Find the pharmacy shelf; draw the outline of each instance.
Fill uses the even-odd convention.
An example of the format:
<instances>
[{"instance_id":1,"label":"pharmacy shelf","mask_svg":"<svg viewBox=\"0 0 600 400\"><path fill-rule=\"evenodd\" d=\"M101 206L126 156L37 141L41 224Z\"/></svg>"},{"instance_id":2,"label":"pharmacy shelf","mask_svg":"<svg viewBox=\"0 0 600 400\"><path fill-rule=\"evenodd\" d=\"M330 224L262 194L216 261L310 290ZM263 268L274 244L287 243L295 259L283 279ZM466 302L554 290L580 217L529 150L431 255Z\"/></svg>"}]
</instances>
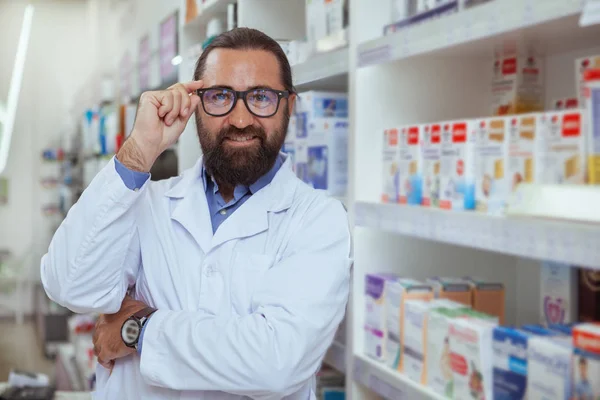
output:
<instances>
[{"instance_id":1,"label":"pharmacy shelf","mask_svg":"<svg viewBox=\"0 0 600 400\"><path fill-rule=\"evenodd\" d=\"M292 66L293 77L296 88L300 90L317 88L322 89L332 89L347 88L347 76L349 68L349 52L347 47L329 52L315 55L305 62Z\"/></svg>"},{"instance_id":2,"label":"pharmacy shelf","mask_svg":"<svg viewBox=\"0 0 600 400\"><path fill-rule=\"evenodd\" d=\"M238 0L207 0L204 4L198 7L198 15L191 21L184 25L184 29L192 31L201 29L213 18L227 16L227 9L230 4L235 4Z\"/></svg>"},{"instance_id":3,"label":"pharmacy shelf","mask_svg":"<svg viewBox=\"0 0 600 400\"><path fill-rule=\"evenodd\" d=\"M473 211L452 211L405 205L368 203L358 202L355 207L355 226L372 228L403 235L462 246L535 259L556 261L578 266L584 266L600 270L600 225L580 223L565 221L523 217L494 217Z\"/></svg>"},{"instance_id":4,"label":"pharmacy shelf","mask_svg":"<svg viewBox=\"0 0 600 400\"><path fill-rule=\"evenodd\" d=\"M493 0L489 2L472 8L403 28L392 34L362 43L358 46L358 66L364 67L417 56L461 56L468 55L491 56L494 45L500 44L506 39L530 40L539 43L539 49L547 53L597 46L597 38L600 32L599 25L580 29L578 23L582 5L582 0Z\"/></svg>"},{"instance_id":5,"label":"pharmacy shelf","mask_svg":"<svg viewBox=\"0 0 600 400\"><path fill-rule=\"evenodd\" d=\"M334 341L328 350L326 354L323 362L328 365L334 368L338 371L345 374L346 372L346 359L345 361L346 353L346 347L342 344L336 341Z\"/></svg>"},{"instance_id":6,"label":"pharmacy shelf","mask_svg":"<svg viewBox=\"0 0 600 400\"><path fill-rule=\"evenodd\" d=\"M389 368L382 364L363 355L355 355L353 361L353 379L357 382L365 386L385 399L392 400L440 400L445 398L427 388L411 380L405 376Z\"/></svg>"}]
</instances>

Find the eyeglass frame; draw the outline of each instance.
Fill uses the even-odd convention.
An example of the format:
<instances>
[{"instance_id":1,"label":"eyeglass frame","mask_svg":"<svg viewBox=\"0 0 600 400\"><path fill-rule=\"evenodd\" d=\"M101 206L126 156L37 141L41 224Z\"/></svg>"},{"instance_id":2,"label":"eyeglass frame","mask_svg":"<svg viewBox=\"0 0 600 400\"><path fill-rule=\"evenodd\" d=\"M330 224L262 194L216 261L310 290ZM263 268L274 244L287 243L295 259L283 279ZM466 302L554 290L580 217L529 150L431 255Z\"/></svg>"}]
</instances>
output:
<instances>
[{"instance_id":1,"label":"eyeglass frame","mask_svg":"<svg viewBox=\"0 0 600 400\"><path fill-rule=\"evenodd\" d=\"M227 115L233 111L236 106L238 101L241 97L247 110L256 117L261 118L270 118L277 114L282 98L289 99L290 95L295 93L287 90L279 90L266 87L262 88L254 88L244 91L238 91L225 87L218 87L214 87L197 89L196 93L200 98L204 111L207 115L215 117L222 117ZM258 115L250 109L247 102L246 95L251 92L257 91L258 90L268 90L276 93L278 97L277 100L277 105L274 112L267 116ZM210 90L218 90L218 89L230 91L234 94L234 100L230 110L223 114L212 114L207 111L204 104L203 93Z\"/></svg>"}]
</instances>

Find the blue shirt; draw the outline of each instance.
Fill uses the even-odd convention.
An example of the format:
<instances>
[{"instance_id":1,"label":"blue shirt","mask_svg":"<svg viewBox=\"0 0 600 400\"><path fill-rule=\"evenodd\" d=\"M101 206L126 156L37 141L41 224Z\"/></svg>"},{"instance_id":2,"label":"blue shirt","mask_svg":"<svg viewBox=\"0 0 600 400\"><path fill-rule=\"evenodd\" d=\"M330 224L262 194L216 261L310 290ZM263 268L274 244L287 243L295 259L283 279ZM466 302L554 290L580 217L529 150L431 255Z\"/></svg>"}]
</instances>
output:
<instances>
[{"instance_id":1,"label":"blue shirt","mask_svg":"<svg viewBox=\"0 0 600 400\"><path fill-rule=\"evenodd\" d=\"M201 174L210 213L213 233L214 234L218 228L226 219L255 193L269 184L283 163L283 159L280 155L276 160L274 166L266 174L259 178L256 182L249 186L238 185L234 188L233 197L229 202L225 202L219 191L218 185L208 174L203 165L201 169ZM126 167L115 157L115 168L126 187L132 190L139 190L150 177L149 173L130 170ZM148 320L142 329L138 343L138 353L141 354L142 344L145 329Z\"/></svg>"}]
</instances>

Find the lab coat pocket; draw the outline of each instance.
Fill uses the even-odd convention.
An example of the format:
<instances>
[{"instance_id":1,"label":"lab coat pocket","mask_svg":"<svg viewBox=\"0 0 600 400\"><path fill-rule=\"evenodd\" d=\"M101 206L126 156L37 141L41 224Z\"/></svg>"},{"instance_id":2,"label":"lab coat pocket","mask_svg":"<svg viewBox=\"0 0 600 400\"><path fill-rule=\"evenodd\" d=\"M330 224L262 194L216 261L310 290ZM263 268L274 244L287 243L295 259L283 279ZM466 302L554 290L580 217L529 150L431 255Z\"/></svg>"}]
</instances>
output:
<instances>
[{"instance_id":1,"label":"lab coat pocket","mask_svg":"<svg viewBox=\"0 0 600 400\"><path fill-rule=\"evenodd\" d=\"M240 252L235 252L232 257L231 280L231 292L232 306L235 312L239 315L246 315L253 312L252 305L252 297L260 282L266 272L274 263L275 257L271 255Z\"/></svg>"}]
</instances>

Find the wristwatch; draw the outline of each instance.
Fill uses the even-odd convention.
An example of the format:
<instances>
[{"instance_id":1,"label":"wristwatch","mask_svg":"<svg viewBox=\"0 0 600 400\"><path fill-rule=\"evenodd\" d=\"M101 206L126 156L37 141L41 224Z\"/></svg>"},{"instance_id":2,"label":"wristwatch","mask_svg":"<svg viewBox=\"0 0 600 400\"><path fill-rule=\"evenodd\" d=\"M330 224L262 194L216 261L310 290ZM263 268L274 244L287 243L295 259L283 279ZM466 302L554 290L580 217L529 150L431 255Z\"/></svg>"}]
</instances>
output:
<instances>
[{"instance_id":1,"label":"wristwatch","mask_svg":"<svg viewBox=\"0 0 600 400\"><path fill-rule=\"evenodd\" d=\"M126 346L133 348L137 350L138 343L141 333L143 327L147 321L150 315L156 311L156 309L151 307L146 307L129 317L123 324L121 330L121 335L122 339Z\"/></svg>"}]
</instances>

